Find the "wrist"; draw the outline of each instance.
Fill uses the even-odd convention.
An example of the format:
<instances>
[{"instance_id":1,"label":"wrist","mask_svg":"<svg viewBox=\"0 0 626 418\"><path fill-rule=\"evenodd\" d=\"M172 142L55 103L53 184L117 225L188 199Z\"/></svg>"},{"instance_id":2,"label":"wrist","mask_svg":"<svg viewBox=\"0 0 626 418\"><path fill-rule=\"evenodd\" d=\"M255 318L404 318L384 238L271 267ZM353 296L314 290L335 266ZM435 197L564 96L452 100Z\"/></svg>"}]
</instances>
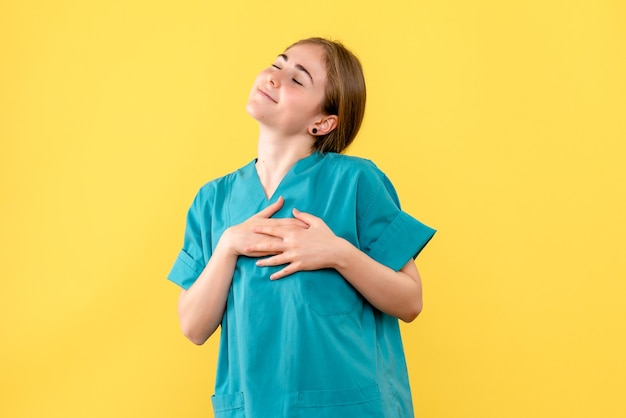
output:
<instances>
[{"instance_id":1,"label":"wrist","mask_svg":"<svg viewBox=\"0 0 626 418\"><path fill-rule=\"evenodd\" d=\"M235 256L235 257L239 255L235 246L235 240L233 236L233 227L229 227L224 231L219 239L215 249L215 253L223 253L226 255Z\"/></svg>"},{"instance_id":2,"label":"wrist","mask_svg":"<svg viewBox=\"0 0 626 418\"><path fill-rule=\"evenodd\" d=\"M332 263L331 267L340 272L345 269L349 265L351 257L351 252L357 249L350 242L345 239L341 237L337 237L337 245L333 247L333 254L331 258Z\"/></svg>"}]
</instances>

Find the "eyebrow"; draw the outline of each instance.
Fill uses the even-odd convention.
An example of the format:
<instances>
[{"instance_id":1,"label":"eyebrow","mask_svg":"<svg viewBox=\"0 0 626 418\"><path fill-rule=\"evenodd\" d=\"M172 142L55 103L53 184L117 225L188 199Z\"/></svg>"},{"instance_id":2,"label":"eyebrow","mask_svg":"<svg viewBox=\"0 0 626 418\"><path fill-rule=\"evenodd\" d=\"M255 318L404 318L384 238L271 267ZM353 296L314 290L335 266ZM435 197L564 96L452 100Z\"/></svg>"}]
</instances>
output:
<instances>
[{"instance_id":1,"label":"eyebrow","mask_svg":"<svg viewBox=\"0 0 626 418\"><path fill-rule=\"evenodd\" d=\"M314 81L312 76L308 70L306 68L299 64L296 64L295 67L296 69L301 71L305 73L309 78L311 81L313 85L314 83ZM281 54L277 57L284 59L287 63L288 59L288 56L284 54Z\"/></svg>"}]
</instances>

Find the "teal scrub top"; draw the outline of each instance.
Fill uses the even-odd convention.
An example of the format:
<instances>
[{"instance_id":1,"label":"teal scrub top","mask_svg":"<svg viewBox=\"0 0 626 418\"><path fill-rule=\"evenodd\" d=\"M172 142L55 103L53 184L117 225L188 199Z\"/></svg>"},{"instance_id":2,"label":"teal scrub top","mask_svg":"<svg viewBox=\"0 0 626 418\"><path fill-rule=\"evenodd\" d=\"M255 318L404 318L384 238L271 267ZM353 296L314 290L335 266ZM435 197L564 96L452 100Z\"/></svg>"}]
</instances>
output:
<instances>
[{"instance_id":1,"label":"teal scrub top","mask_svg":"<svg viewBox=\"0 0 626 418\"><path fill-rule=\"evenodd\" d=\"M254 258L240 256L237 262L222 322L215 391L212 402L216 418L266 418L289 417L316 418L413 417L413 408L398 320L374 308L335 270L302 271L273 282L268 277L281 267L257 267ZM254 161L232 173L208 183L200 189L189 209L183 247L167 278L187 290L202 272L225 229L246 220L282 196L285 200L284 206L273 217L292 217L293 207L323 219L332 230L377 261L397 271L418 254L436 232L401 210L395 190L385 175L370 161L340 154L316 152L296 163L286 175L271 198L267 199L257 174Z\"/></svg>"}]
</instances>

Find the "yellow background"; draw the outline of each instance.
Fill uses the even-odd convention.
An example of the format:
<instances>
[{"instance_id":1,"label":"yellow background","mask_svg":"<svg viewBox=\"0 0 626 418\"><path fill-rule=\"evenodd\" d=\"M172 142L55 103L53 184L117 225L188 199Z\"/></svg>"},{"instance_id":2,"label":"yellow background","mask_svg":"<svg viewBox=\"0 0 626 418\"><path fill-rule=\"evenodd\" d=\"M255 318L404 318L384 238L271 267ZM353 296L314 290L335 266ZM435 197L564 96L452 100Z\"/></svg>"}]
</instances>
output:
<instances>
[{"instance_id":1,"label":"yellow background","mask_svg":"<svg viewBox=\"0 0 626 418\"><path fill-rule=\"evenodd\" d=\"M4 0L0 5L0 251L0 417L209 417L218 338L199 348L186 341L179 331L175 310L178 289L164 279L181 245L186 210L200 184L248 163L255 155L257 126L244 109L254 76L291 42L314 34L341 39L360 56L365 67L369 97L363 130L349 153L373 159L394 181L406 210L440 231L418 260L425 287L425 310L418 320L403 329L417 416L427 418L476 417L626 417L626 244L626 168L626 4L621 1L400 1L396 2L152 1Z\"/></svg>"}]
</instances>

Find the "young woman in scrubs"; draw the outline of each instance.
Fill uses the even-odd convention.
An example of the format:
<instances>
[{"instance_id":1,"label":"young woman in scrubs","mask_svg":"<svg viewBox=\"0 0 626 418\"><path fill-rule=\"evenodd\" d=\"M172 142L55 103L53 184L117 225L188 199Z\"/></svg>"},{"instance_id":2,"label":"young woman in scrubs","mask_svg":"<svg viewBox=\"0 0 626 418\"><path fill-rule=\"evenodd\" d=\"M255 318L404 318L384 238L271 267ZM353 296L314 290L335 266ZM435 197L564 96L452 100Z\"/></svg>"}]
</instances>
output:
<instances>
[{"instance_id":1,"label":"young woman in scrubs","mask_svg":"<svg viewBox=\"0 0 626 418\"><path fill-rule=\"evenodd\" d=\"M422 288L419 274L413 260L436 232L401 210L395 190L385 175L370 161L340 154L353 140L361 124L365 105L365 84L359 60L339 43L312 37L290 46L256 77L247 105L247 111L259 123L258 157L235 172L207 183L200 189L189 210L183 246L168 277L182 288L177 307L183 334L195 344L202 344L221 326L218 368L212 404L216 418L338 417L413 417L413 408L398 321L412 322L422 310Z\"/></svg>"}]
</instances>

